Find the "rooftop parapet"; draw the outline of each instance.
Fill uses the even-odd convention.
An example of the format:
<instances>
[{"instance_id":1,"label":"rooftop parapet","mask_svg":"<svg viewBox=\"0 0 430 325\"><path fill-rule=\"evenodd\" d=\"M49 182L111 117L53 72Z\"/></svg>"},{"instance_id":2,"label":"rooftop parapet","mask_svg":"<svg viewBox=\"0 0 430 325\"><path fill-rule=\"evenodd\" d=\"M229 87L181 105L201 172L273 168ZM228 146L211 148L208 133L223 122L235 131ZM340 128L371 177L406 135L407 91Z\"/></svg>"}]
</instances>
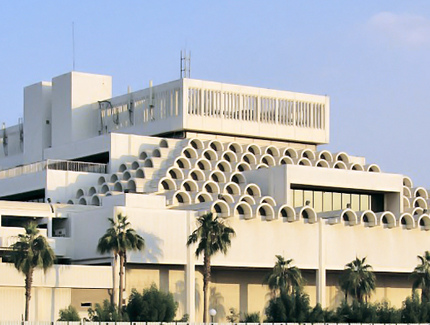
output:
<instances>
[{"instance_id":1,"label":"rooftop parapet","mask_svg":"<svg viewBox=\"0 0 430 325\"><path fill-rule=\"evenodd\" d=\"M320 144L329 143L329 98L325 96L312 95L252 87L189 79L179 80L116 97L100 102L100 117L99 134L113 131L126 132L130 127L139 128L138 133L144 135L163 135L176 132L187 131L276 140Z\"/></svg>"}]
</instances>

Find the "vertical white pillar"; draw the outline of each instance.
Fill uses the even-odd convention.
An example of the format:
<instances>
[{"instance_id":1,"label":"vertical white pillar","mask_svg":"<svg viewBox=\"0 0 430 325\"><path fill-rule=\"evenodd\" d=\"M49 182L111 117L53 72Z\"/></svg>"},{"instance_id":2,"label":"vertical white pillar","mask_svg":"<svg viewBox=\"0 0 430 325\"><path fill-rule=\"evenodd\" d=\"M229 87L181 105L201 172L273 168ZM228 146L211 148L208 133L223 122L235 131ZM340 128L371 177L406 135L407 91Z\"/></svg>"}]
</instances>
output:
<instances>
[{"instance_id":1,"label":"vertical white pillar","mask_svg":"<svg viewBox=\"0 0 430 325\"><path fill-rule=\"evenodd\" d=\"M51 215L50 217L46 218L48 219L47 226L47 234L48 238L52 238L53 234L52 232L53 228L52 226L53 224L53 219Z\"/></svg>"},{"instance_id":2,"label":"vertical white pillar","mask_svg":"<svg viewBox=\"0 0 430 325\"><path fill-rule=\"evenodd\" d=\"M195 264L194 245L190 245L192 246L187 247L187 262L185 270L185 276L186 298L186 312L189 316L189 322L193 323L197 320L195 320ZM187 239L192 232L194 225L194 214L188 211L187 216Z\"/></svg>"},{"instance_id":3,"label":"vertical white pillar","mask_svg":"<svg viewBox=\"0 0 430 325\"><path fill-rule=\"evenodd\" d=\"M317 301L321 306L322 308L326 308L326 280L325 257L325 247L324 224L324 219L318 216L318 225L319 229L318 234L319 232L318 254L319 260L317 273L316 277L317 293Z\"/></svg>"}]
</instances>

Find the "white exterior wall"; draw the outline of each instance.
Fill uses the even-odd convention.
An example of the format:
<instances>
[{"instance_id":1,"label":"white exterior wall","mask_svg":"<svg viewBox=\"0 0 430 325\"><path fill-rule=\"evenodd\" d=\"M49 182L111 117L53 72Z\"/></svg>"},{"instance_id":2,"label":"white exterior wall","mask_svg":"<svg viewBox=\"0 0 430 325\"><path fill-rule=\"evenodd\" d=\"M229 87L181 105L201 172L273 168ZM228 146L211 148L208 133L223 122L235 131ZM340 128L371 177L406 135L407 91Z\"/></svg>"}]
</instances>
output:
<instances>
[{"instance_id":1,"label":"white exterior wall","mask_svg":"<svg viewBox=\"0 0 430 325\"><path fill-rule=\"evenodd\" d=\"M51 112L52 82L40 82L24 88L24 153L25 151L24 162L26 164L43 160L43 150L51 146L51 129L52 125Z\"/></svg>"},{"instance_id":2,"label":"white exterior wall","mask_svg":"<svg viewBox=\"0 0 430 325\"><path fill-rule=\"evenodd\" d=\"M107 289L112 287L112 271L111 267L101 266L60 266L56 265L45 274L41 269L34 272L33 282L32 297L30 303L30 320L39 321L56 321L58 318L59 310L68 307L71 303L71 292L72 288L92 288ZM0 321L19 321L24 313L25 299L24 276L15 269L12 264L0 263L0 298Z\"/></svg>"},{"instance_id":3,"label":"white exterior wall","mask_svg":"<svg viewBox=\"0 0 430 325\"><path fill-rule=\"evenodd\" d=\"M62 159L69 160L92 155L104 152L108 152L110 147L110 141L111 134L107 134L105 135L99 136L62 145L52 148L45 149L44 154L45 159Z\"/></svg>"},{"instance_id":4,"label":"white exterior wall","mask_svg":"<svg viewBox=\"0 0 430 325\"><path fill-rule=\"evenodd\" d=\"M81 188L88 188L96 185L99 177L105 174L92 173L76 172L68 171L50 170L46 170L46 190L45 192L46 198L51 198L52 202L66 202L70 199L75 198L77 191Z\"/></svg>"},{"instance_id":5,"label":"white exterior wall","mask_svg":"<svg viewBox=\"0 0 430 325\"><path fill-rule=\"evenodd\" d=\"M384 173L377 173L326 168L322 168L293 165L284 165L265 169L247 171L243 173L248 181L256 183L260 186L263 195L270 195L279 203L292 205L293 200L291 186L293 184L314 187L339 189L369 191L380 192L385 192L387 200L385 209L390 211L397 215L403 212L403 206L401 201L403 189L403 175Z\"/></svg>"},{"instance_id":6,"label":"white exterior wall","mask_svg":"<svg viewBox=\"0 0 430 325\"><path fill-rule=\"evenodd\" d=\"M9 178L0 179L0 194L2 197L12 195L19 193L27 192L42 189L44 189L46 185L46 171L40 171L38 172L31 173Z\"/></svg>"},{"instance_id":7,"label":"white exterior wall","mask_svg":"<svg viewBox=\"0 0 430 325\"><path fill-rule=\"evenodd\" d=\"M183 128L187 130L231 135L231 134L257 138L291 140L299 142L323 144L329 142L329 114L330 110L329 97L259 88L190 79L183 79L183 86L184 98L183 107L184 115ZM325 108L314 113L310 108L305 108L301 117L293 115L297 112L284 115L284 119L295 119L292 123L279 120L281 113L280 100L284 100L294 103L293 111L303 104L322 104ZM248 117L246 109L246 97L253 97L256 101L253 112L252 117ZM274 101L269 111L263 111L263 102L266 98ZM311 126L316 120L319 113L322 114L321 128ZM194 89L199 93L195 99L189 99L188 89ZM223 94L219 101L210 98L207 92ZM234 116L219 116L216 110L223 111ZM190 107L198 110L198 112L190 112ZM233 99L230 95L237 95Z\"/></svg>"},{"instance_id":8,"label":"white exterior wall","mask_svg":"<svg viewBox=\"0 0 430 325\"><path fill-rule=\"evenodd\" d=\"M76 72L71 72L53 79L52 110L52 146L54 147L76 141L93 137L98 135L98 118L99 114L97 101L106 99L111 97L112 85L111 77L107 76L88 74Z\"/></svg>"},{"instance_id":9,"label":"white exterior wall","mask_svg":"<svg viewBox=\"0 0 430 325\"><path fill-rule=\"evenodd\" d=\"M125 194L124 207L104 207L91 211L75 213L71 216L73 223L73 234L76 258L95 259L100 257L96 252L97 241L109 226L107 219L119 213L126 214L134 227L147 241L147 249L143 254L131 253L129 262L187 265L186 249L187 227L187 211L175 210L168 210L161 208L162 202L158 196L135 194ZM278 254L287 256L294 259L298 267L305 269L318 269L319 244L320 232L318 223L311 224L302 219L294 222L288 222L282 218L270 221L259 218L248 220L232 217L226 220L237 232L227 256L218 255L213 258L212 265L219 266L271 268L273 264L273 257ZM430 244L430 238L427 231L416 228L408 230L402 226L389 229L381 225L370 227L360 224L353 226L346 225L342 222L333 225L322 219L324 241L325 261L327 269L340 270L357 255L362 256L369 256L369 262L377 272L410 272L416 265L416 256L422 253L423 248Z\"/></svg>"}]
</instances>

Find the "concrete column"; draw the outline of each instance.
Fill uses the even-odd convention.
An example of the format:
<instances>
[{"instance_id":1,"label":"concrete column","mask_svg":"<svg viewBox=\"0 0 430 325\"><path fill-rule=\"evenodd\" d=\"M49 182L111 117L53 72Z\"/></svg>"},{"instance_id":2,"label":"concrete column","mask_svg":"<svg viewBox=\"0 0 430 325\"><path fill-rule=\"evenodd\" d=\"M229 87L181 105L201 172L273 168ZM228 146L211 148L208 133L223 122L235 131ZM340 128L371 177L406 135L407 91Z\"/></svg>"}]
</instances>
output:
<instances>
[{"instance_id":1,"label":"concrete column","mask_svg":"<svg viewBox=\"0 0 430 325\"><path fill-rule=\"evenodd\" d=\"M240 312L247 313L248 313L248 284L247 279L243 279L240 281L239 288L239 298Z\"/></svg>"},{"instance_id":2,"label":"concrete column","mask_svg":"<svg viewBox=\"0 0 430 325\"><path fill-rule=\"evenodd\" d=\"M185 269L185 277L186 299L186 312L189 316L189 322L195 322L195 276L195 260L194 245L192 245L187 248L187 263ZM195 218L193 213L189 212L187 214L187 239L192 232L194 225L194 220Z\"/></svg>"},{"instance_id":3,"label":"concrete column","mask_svg":"<svg viewBox=\"0 0 430 325\"><path fill-rule=\"evenodd\" d=\"M48 238L54 237L53 236L53 231L52 233L53 227L53 221L52 217L48 217L47 220L47 234Z\"/></svg>"},{"instance_id":4,"label":"concrete column","mask_svg":"<svg viewBox=\"0 0 430 325\"><path fill-rule=\"evenodd\" d=\"M317 276L316 280L317 290L317 301L321 306L322 308L326 308L326 280L325 257L325 247L324 224L324 219L318 217L319 236L318 253L319 260L318 265Z\"/></svg>"}]
</instances>

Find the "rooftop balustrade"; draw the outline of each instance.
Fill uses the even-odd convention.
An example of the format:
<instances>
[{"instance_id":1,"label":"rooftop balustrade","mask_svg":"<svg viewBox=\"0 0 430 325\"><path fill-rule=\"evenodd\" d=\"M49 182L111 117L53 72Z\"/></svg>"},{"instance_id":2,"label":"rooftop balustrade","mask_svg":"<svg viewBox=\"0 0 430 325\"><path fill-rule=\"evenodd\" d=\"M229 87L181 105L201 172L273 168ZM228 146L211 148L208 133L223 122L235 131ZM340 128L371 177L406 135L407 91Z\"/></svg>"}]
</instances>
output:
<instances>
[{"instance_id":1,"label":"rooftop balustrade","mask_svg":"<svg viewBox=\"0 0 430 325\"><path fill-rule=\"evenodd\" d=\"M99 133L102 134L141 124L145 126L142 131L144 135L154 135L172 132L189 131L282 140L320 144L329 142L329 97L220 83L189 79L183 79L176 81L145 89L99 102L100 116L100 122Z\"/></svg>"},{"instance_id":2,"label":"rooftop balustrade","mask_svg":"<svg viewBox=\"0 0 430 325\"><path fill-rule=\"evenodd\" d=\"M56 170L77 172L98 173L107 173L108 165L106 164L84 162L74 161L58 160L54 160L48 159L49 160L34 163L26 165L3 170L0 171L0 179L10 178L33 173L40 172L46 170Z\"/></svg>"}]
</instances>

